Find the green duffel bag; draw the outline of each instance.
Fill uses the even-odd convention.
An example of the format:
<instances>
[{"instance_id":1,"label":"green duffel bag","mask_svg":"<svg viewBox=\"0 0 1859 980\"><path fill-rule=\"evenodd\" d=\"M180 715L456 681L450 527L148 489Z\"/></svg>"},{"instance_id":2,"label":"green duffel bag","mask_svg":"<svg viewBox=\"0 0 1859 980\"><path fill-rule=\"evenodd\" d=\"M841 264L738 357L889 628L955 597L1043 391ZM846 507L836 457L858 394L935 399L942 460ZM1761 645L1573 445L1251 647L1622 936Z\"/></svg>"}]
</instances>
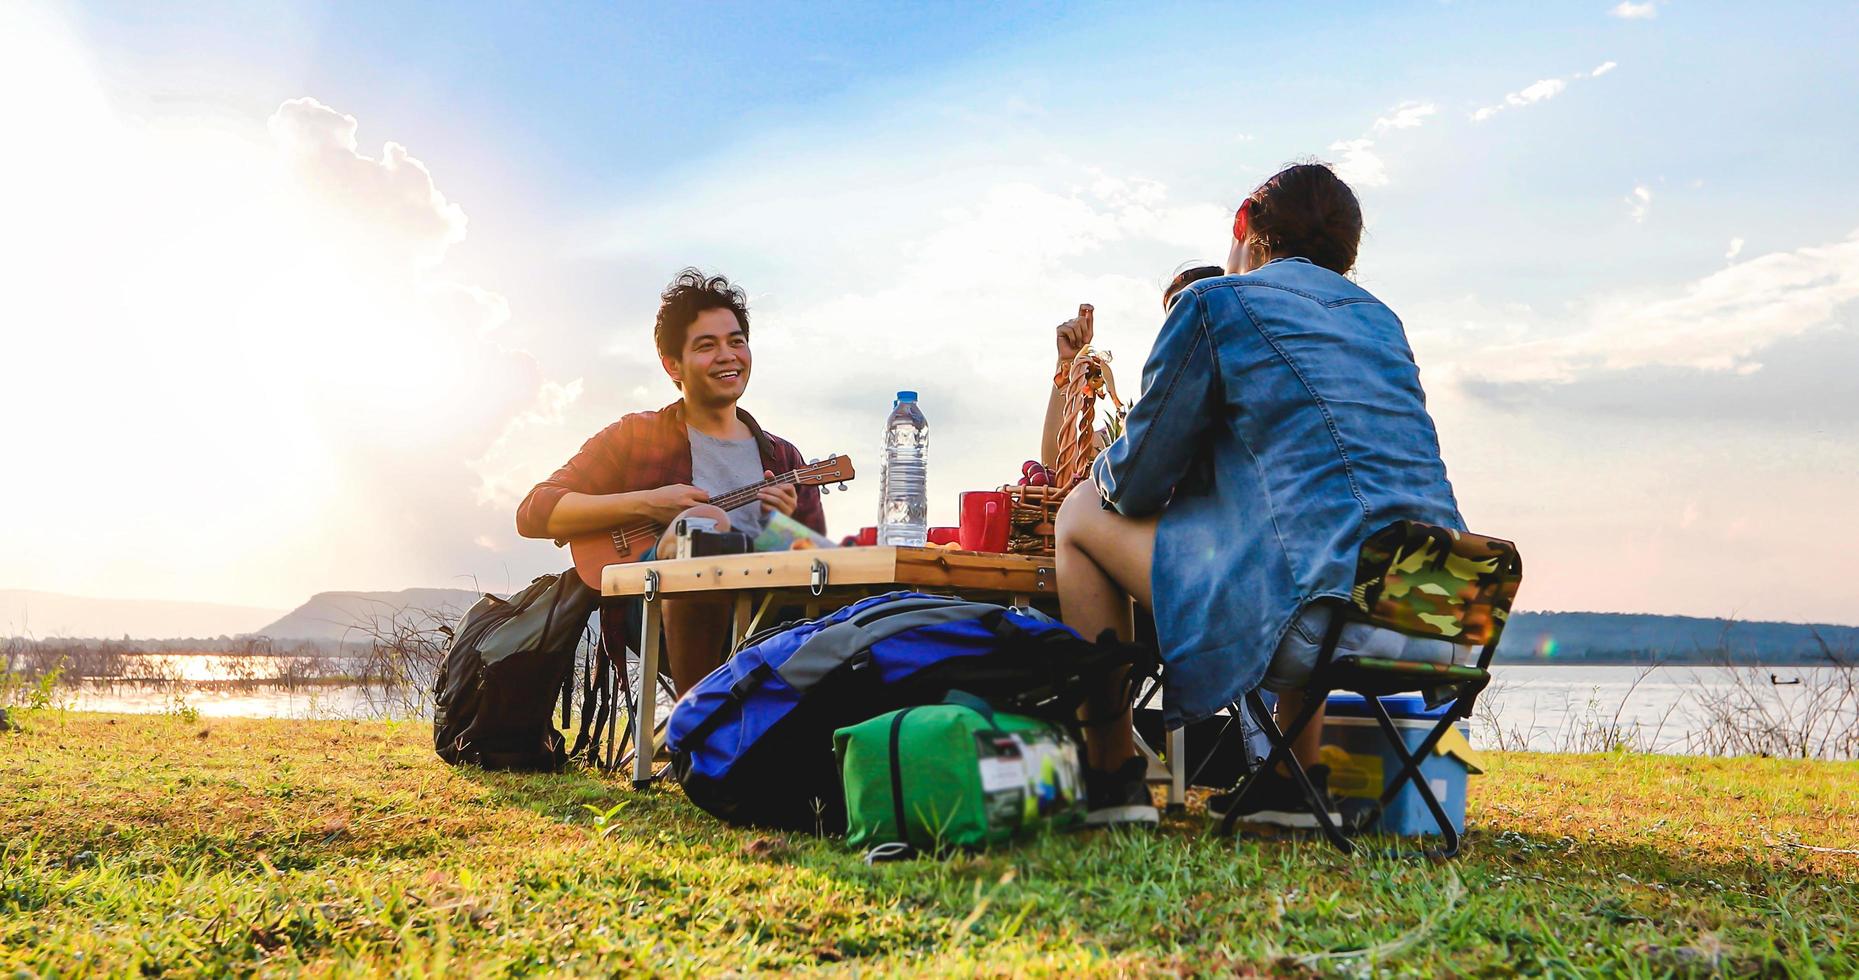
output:
<instances>
[{"instance_id":1,"label":"green duffel bag","mask_svg":"<svg viewBox=\"0 0 1859 980\"><path fill-rule=\"evenodd\" d=\"M1082 772L1077 742L1063 726L1021 715L999 712L972 695L954 691L940 704L905 708L835 731L835 746L846 798L849 844L870 848L896 844L924 850L983 847L1004 842L1043 825L1066 828L1082 820L1084 805ZM887 857L908 853L896 847Z\"/></svg>"}]
</instances>

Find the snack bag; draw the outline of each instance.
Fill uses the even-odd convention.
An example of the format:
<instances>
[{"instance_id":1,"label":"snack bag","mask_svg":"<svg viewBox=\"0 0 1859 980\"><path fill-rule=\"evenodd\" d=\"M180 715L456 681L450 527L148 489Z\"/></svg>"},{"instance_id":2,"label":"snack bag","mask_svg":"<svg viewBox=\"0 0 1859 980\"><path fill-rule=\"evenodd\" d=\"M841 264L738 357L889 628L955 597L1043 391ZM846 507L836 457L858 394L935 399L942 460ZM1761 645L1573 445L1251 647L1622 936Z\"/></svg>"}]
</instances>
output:
<instances>
[{"instance_id":1,"label":"snack bag","mask_svg":"<svg viewBox=\"0 0 1859 980\"><path fill-rule=\"evenodd\" d=\"M753 550L760 552L836 547L832 540L815 532L786 514L771 512L766 517L763 529L753 543Z\"/></svg>"}]
</instances>

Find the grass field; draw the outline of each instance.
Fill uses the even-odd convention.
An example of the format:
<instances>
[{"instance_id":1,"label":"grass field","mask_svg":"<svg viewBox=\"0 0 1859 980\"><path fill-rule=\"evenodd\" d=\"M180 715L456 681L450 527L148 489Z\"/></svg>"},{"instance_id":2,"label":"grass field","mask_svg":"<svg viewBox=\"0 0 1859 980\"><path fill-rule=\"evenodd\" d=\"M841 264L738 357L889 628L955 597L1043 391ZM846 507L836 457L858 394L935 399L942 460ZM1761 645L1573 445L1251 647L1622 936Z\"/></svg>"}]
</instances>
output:
<instances>
[{"instance_id":1,"label":"grass field","mask_svg":"<svg viewBox=\"0 0 1859 980\"><path fill-rule=\"evenodd\" d=\"M374 973L478 975L542 972L714 974L730 970L988 974L1552 974L1853 976L1859 958L1859 764L1638 756L1497 755L1475 786L1465 855L1450 863L1340 856L1315 843L1210 839L1197 810L1154 833L1091 833L1052 837L994 854L866 867L842 842L726 829L686 803L674 788L635 795L617 779L581 772L546 777L452 770L434 759L420 723L192 720L171 716L106 716L45 710L23 713L23 729L0 736L0 966L32 973Z\"/></svg>"}]
</instances>

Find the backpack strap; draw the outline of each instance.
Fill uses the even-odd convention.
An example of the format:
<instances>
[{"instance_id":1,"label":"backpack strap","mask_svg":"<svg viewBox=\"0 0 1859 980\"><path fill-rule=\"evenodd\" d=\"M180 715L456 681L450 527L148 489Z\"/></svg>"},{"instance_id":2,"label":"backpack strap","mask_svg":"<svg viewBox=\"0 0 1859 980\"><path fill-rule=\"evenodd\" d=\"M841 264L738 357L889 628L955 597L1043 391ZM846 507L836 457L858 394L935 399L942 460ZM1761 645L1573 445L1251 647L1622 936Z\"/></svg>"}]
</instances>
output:
<instances>
[{"instance_id":1,"label":"backpack strap","mask_svg":"<svg viewBox=\"0 0 1859 980\"><path fill-rule=\"evenodd\" d=\"M867 610L856 616L816 631L775 671L795 691L804 692L859 653L890 637L915 628L971 620L986 621L989 615L1001 615L1005 610L993 604L926 596L900 600Z\"/></svg>"},{"instance_id":2,"label":"backpack strap","mask_svg":"<svg viewBox=\"0 0 1859 980\"><path fill-rule=\"evenodd\" d=\"M599 736L595 723L597 715L601 714L609 700L606 696L607 676L606 636L601 630L583 668L582 697L579 728L569 756L577 756L589 749L590 739L597 745ZM599 767L598 753L589 751L589 762Z\"/></svg>"},{"instance_id":3,"label":"backpack strap","mask_svg":"<svg viewBox=\"0 0 1859 980\"><path fill-rule=\"evenodd\" d=\"M909 837L907 819L908 812L904 800L903 769L901 755L901 744L902 728L906 717L915 709L913 705L898 711L893 715L889 729L888 757L896 833L899 841L909 844Z\"/></svg>"},{"instance_id":4,"label":"backpack strap","mask_svg":"<svg viewBox=\"0 0 1859 980\"><path fill-rule=\"evenodd\" d=\"M758 689L771 677L775 676L775 669L764 663L754 668L730 686L727 697L730 702L739 705ZM713 730L725 720L723 711L713 710L680 738L682 743L701 742Z\"/></svg>"},{"instance_id":5,"label":"backpack strap","mask_svg":"<svg viewBox=\"0 0 1859 980\"><path fill-rule=\"evenodd\" d=\"M990 703L980 697L965 691L951 690L944 697L943 704L968 708L982 716L990 726L998 727L995 716L995 709Z\"/></svg>"}]
</instances>

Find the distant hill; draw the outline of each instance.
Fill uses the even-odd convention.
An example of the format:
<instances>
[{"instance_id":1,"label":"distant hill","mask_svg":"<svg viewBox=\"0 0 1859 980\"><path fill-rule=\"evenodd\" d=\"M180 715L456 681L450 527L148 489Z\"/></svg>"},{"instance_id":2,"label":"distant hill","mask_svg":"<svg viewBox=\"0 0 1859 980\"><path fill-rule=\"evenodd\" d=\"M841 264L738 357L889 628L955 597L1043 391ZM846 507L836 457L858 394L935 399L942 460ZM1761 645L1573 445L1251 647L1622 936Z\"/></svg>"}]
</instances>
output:
<instances>
[{"instance_id":1,"label":"distant hill","mask_svg":"<svg viewBox=\"0 0 1859 980\"><path fill-rule=\"evenodd\" d=\"M1731 620L1651 614L1514 612L1500 642L1499 659L1507 662L1576 663L1642 663L1656 657L1662 661L1718 663L1728 659L1774 663L1815 662L1824 659L1820 641L1848 660L1859 658L1859 627L1835 625Z\"/></svg>"},{"instance_id":2,"label":"distant hill","mask_svg":"<svg viewBox=\"0 0 1859 980\"><path fill-rule=\"evenodd\" d=\"M390 592L325 592L316 594L302 605L281 617L252 631L276 640L353 641L363 639L369 626L391 620L394 616L432 617L449 624L476 602L481 593L469 590L416 588Z\"/></svg>"},{"instance_id":3,"label":"distant hill","mask_svg":"<svg viewBox=\"0 0 1859 980\"><path fill-rule=\"evenodd\" d=\"M17 636L113 639L127 636L142 639L205 638L249 633L278 617L280 610L245 606L179 601L95 598L32 590L0 590L0 636Z\"/></svg>"},{"instance_id":4,"label":"distant hill","mask_svg":"<svg viewBox=\"0 0 1859 980\"><path fill-rule=\"evenodd\" d=\"M286 643L313 642L322 645L366 640L368 626L400 616L430 614L449 624L478 599L479 592L459 589L408 589L390 592L324 591L288 613L250 607L205 603L90 598L27 590L0 590L0 637L28 635L50 638L157 640L252 635ZM1809 664L1824 659L1820 642L1849 661L1859 661L1859 626L1750 621L1649 614L1519 611L1512 615L1499 650L1502 662L1561 663L1644 663L1654 658L1670 662L1720 663L1726 660Z\"/></svg>"}]
</instances>

